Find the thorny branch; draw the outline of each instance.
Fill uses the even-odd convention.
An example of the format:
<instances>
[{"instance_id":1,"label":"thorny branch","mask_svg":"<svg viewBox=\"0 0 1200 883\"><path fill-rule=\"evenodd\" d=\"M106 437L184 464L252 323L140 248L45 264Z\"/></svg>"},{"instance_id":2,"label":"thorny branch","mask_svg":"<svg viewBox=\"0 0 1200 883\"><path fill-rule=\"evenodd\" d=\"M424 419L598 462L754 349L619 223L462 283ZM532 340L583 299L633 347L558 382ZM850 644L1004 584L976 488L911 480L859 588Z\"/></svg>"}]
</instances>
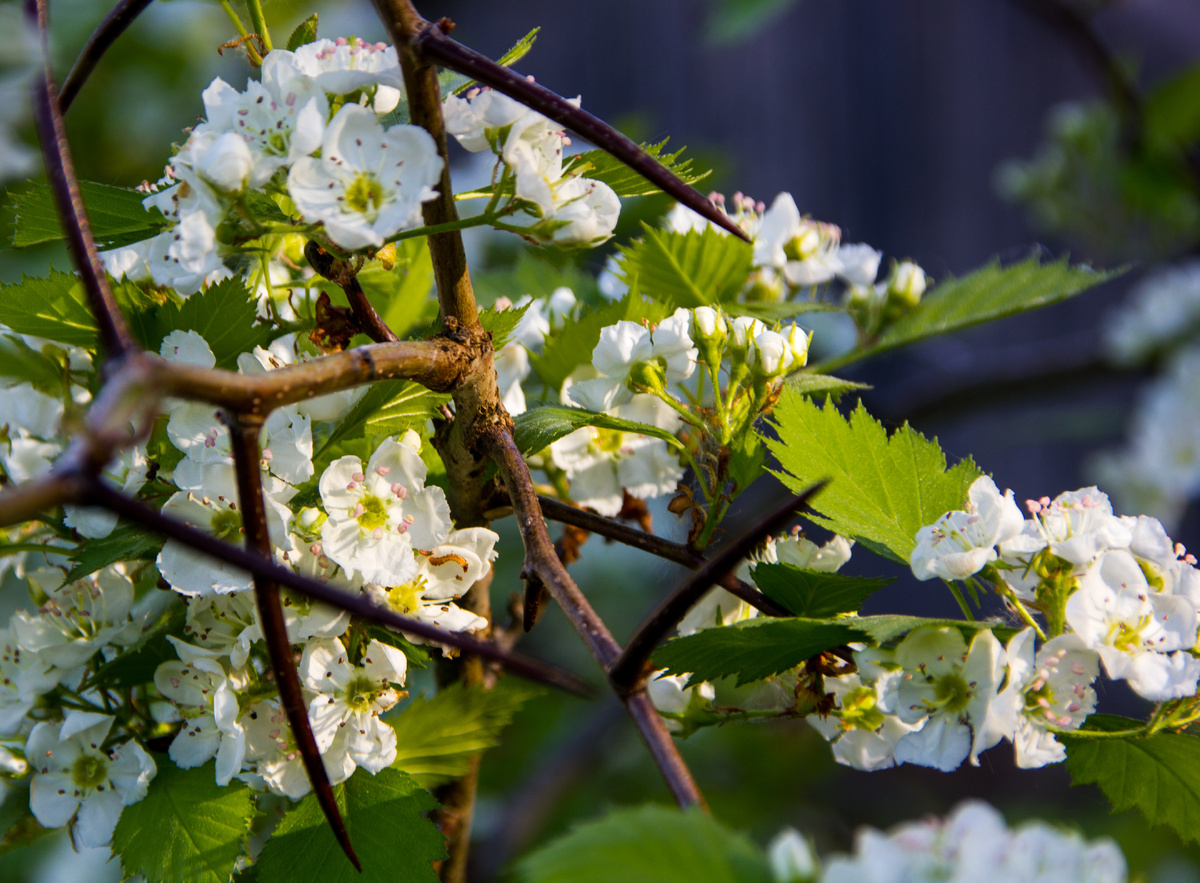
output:
<instances>
[{"instance_id":1,"label":"thorny branch","mask_svg":"<svg viewBox=\"0 0 1200 883\"><path fill-rule=\"evenodd\" d=\"M111 45L154 0L121 0L97 27L88 39L63 83L58 95L59 112L65 114L100 59Z\"/></svg>"},{"instance_id":2,"label":"thorny branch","mask_svg":"<svg viewBox=\"0 0 1200 883\"><path fill-rule=\"evenodd\" d=\"M609 668L609 681L620 695L632 689L642 680L650 656L662 641L721 575L729 572L767 536L785 527L799 509L824 487L825 482L820 482L799 495L789 498L756 524L730 542L663 601L639 628L621 655Z\"/></svg>"}]
</instances>

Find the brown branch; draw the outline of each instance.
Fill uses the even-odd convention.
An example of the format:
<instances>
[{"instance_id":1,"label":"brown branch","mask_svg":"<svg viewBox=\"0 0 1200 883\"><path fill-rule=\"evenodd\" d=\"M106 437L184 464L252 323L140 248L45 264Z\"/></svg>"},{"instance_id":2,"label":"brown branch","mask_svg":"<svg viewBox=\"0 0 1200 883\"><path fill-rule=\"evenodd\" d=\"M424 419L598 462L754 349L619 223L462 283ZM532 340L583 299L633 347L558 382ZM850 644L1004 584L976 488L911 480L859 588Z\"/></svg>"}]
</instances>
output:
<instances>
[{"instance_id":1,"label":"brown branch","mask_svg":"<svg viewBox=\"0 0 1200 883\"><path fill-rule=\"evenodd\" d=\"M707 563L707 559L685 544L671 541L622 524L614 520L575 507L549 497L538 495L538 501L545 517L590 531L604 537L696 570ZM728 572L715 581L723 588L768 616L783 617L792 615L788 610L764 595L753 586L737 578L734 573Z\"/></svg>"},{"instance_id":2,"label":"brown branch","mask_svg":"<svg viewBox=\"0 0 1200 883\"><path fill-rule=\"evenodd\" d=\"M353 263L333 256L313 240L309 240L304 246L304 254L309 263L318 274L340 286L346 295L351 309L351 318L357 329L377 343L394 342L400 340L373 307L357 279L357 272L362 263L361 259Z\"/></svg>"},{"instance_id":3,"label":"brown branch","mask_svg":"<svg viewBox=\"0 0 1200 883\"><path fill-rule=\"evenodd\" d=\"M720 577L730 572L765 536L783 529L801 507L823 488L825 482L820 482L799 495L789 499L772 511L763 519L722 548L716 555L686 580L667 598L656 609L639 628L619 658L609 668L609 681L622 696L643 681L651 654Z\"/></svg>"},{"instance_id":4,"label":"brown branch","mask_svg":"<svg viewBox=\"0 0 1200 883\"><path fill-rule=\"evenodd\" d=\"M58 105L60 113L65 113L105 52L150 4L153 0L121 0L95 29L85 44L66 78L58 95Z\"/></svg>"},{"instance_id":5,"label":"brown branch","mask_svg":"<svg viewBox=\"0 0 1200 883\"><path fill-rule=\"evenodd\" d=\"M46 0L25 0L25 14L39 30L42 49L47 60L42 70L34 78L32 89L33 113L49 184L63 225L69 249L78 270L108 359L118 358L136 347L111 291L90 228L74 171L49 62Z\"/></svg>"},{"instance_id":6,"label":"brown branch","mask_svg":"<svg viewBox=\"0 0 1200 883\"><path fill-rule=\"evenodd\" d=\"M549 535L528 468L509 431L493 430L482 437L481 442L495 464L508 491L525 550L523 577L528 580L538 580L552 595L600 665L608 671L622 655L620 647L558 559ZM643 683L638 683L620 695L680 807L703 806L704 800L664 723L649 701Z\"/></svg>"},{"instance_id":7,"label":"brown branch","mask_svg":"<svg viewBox=\"0 0 1200 883\"><path fill-rule=\"evenodd\" d=\"M584 697L592 696L594 691L582 680L573 674L534 659L505 651L491 644L460 633L446 631L436 626L400 615L360 594L352 594L304 576L289 568L230 544L128 497L93 477L85 477L86 487L83 503L104 507L152 531L256 576L366 619L433 643L454 647L466 654L478 655L522 677Z\"/></svg>"},{"instance_id":8,"label":"brown branch","mask_svg":"<svg viewBox=\"0 0 1200 883\"><path fill-rule=\"evenodd\" d=\"M41 478L15 486L8 486L0 495L0 528L12 526L30 521L60 505L79 501L86 491L87 483L78 473L63 473L53 472Z\"/></svg>"},{"instance_id":9,"label":"brown branch","mask_svg":"<svg viewBox=\"0 0 1200 883\"><path fill-rule=\"evenodd\" d=\"M409 19L406 34L413 51L511 97L579 135L622 162L682 204L741 239L749 242L749 236L705 196L682 180L635 142L613 127L554 92L448 37L447 32L451 26L446 20L433 24L418 18L415 22ZM376 0L377 7L390 9L407 4L403 0Z\"/></svg>"},{"instance_id":10,"label":"brown branch","mask_svg":"<svg viewBox=\"0 0 1200 883\"><path fill-rule=\"evenodd\" d=\"M313 791L338 843L357 870L362 871L361 863L354 850L340 812L314 735L286 627L278 586L270 580L254 576L254 591L263 634L280 699ZM247 551L267 560L271 559L273 545L269 536L261 476L259 434L263 419L239 415L229 420L229 430Z\"/></svg>"},{"instance_id":11,"label":"brown branch","mask_svg":"<svg viewBox=\"0 0 1200 883\"><path fill-rule=\"evenodd\" d=\"M276 408L383 379L411 379L434 391L449 391L455 388L470 371L479 354L449 337L441 336L428 341L402 341L364 346L263 373L245 375L217 369L206 369L173 362L159 363L164 393L226 407L232 411L265 415Z\"/></svg>"}]
</instances>

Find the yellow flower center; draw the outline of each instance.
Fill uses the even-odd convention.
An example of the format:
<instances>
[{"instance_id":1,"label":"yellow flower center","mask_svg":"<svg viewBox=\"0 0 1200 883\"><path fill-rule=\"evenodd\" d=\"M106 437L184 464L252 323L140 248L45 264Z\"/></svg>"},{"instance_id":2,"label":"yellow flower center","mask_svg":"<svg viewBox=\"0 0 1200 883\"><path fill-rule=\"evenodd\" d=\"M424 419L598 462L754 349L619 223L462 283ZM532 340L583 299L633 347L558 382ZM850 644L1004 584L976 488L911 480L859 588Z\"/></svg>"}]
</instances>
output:
<instances>
[{"instance_id":1,"label":"yellow flower center","mask_svg":"<svg viewBox=\"0 0 1200 883\"><path fill-rule=\"evenodd\" d=\"M107 777L107 761L100 757L92 755L84 754L77 759L72 768L72 777L75 784L81 788L91 789L104 782Z\"/></svg>"},{"instance_id":2,"label":"yellow flower center","mask_svg":"<svg viewBox=\"0 0 1200 883\"><path fill-rule=\"evenodd\" d=\"M371 494L362 498L360 502L364 511L356 518L363 530L369 532L384 526L389 518L384 502Z\"/></svg>"},{"instance_id":3,"label":"yellow flower center","mask_svg":"<svg viewBox=\"0 0 1200 883\"><path fill-rule=\"evenodd\" d=\"M365 214L373 214L381 208L385 200L385 194L381 185L371 176L365 173L360 173L346 191L345 201L347 206L354 212Z\"/></svg>"}]
</instances>

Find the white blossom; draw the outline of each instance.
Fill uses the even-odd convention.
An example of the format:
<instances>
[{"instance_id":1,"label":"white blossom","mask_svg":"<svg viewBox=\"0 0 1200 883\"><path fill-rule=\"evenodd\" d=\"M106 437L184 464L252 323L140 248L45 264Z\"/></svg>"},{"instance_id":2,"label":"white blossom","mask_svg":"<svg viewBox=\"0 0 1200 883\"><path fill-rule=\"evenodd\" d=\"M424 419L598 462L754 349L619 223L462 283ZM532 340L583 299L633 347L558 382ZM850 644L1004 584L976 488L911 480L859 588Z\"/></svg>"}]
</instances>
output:
<instances>
[{"instance_id":1,"label":"white blossom","mask_svg":"<svg viewBox=\"0 0 1200 883\"><path fill-rule=\"evenodd\" d=\"M914 574L922 580L938 577L946 580L963 579L972 575L997 558L996 546L1018 535L1023 528L1024 520L1010 490L1001 495L993 480L985 475L977 479L969 489L967 509L947 512L932 525L921 528L916 537L917 544L911 556L911 564Z\"/></svg>"}]
</instances>

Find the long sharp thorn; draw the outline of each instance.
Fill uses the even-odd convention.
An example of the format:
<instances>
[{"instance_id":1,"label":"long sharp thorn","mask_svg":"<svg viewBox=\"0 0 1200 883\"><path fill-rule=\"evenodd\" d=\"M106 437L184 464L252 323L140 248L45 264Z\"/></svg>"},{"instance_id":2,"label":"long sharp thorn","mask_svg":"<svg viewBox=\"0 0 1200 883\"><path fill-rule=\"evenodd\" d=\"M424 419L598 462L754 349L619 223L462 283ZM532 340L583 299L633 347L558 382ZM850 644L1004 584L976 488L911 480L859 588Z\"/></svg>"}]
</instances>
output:
<instances>
[{"instance_id":1,"label":"long sharp thorn","mask_svg":"<svg viewBox=\"0 0 1200 883\"><path fill-rule=\"evenodd\" d=\"M725 546L702 567L689 576L670 596L663 601L639 628L625 649L609 670L609 680L619 692L627 692L637 681L647 660L659 644L715 582L735 567L739 561L751 552L763 538L785 526L800 508L825 486L826 481L821 481L776 507L765 517Z\"/></svg>"},{"instance_id":2,"label":"long sharp thorn","mask_svg":"<svg viewBox=\"0 0 1200 883\"><path fill-rule=\"evenodd\" d=\"M280 698L305 769L319 804L339 845L358 871L363 870L354 850L333 793L311 725L285 622L278 586L270 580L254 576L254 589L263 633ZM248 552L269 559L272 553L272 543L269 537L259 462L261 456L259 441L260 418L236 417L229 422L241 514Z\"/></svg>"},{"instance_id":3,"label":"long sharp thorn","mask_svg":"<svg viewBox=\"0 0 1200 883\"><path fill-rule=\"evenodd\" d=\"M679 202L725 230L746 241L750 238L705 196L679 178L634 141L594 115L574 105L558 94L448 37L436 24L425 22L414 42L415 49L430 59L505 94L571 130L624 163Z\"/></svg>"},{"instance_id":4,"label":"long sharp thorn","mask_svg":"<svg viewBox=\"0 0 1200 883\"><path fill-rule=\"evenodd\" d=\"M398 614L373 602L363 595L354 595L304 576L289 568L225 542L128 497L92 476L86 476L86 503L106 508L170 539L176 540L193 549L309 597L347 611L355 615L437 644L443 644L497 663L514 674L585 698L592 698L596 692L589 684L574 674L532 658L509 652L496 645Z\"/></svg>"}]
</instances>

